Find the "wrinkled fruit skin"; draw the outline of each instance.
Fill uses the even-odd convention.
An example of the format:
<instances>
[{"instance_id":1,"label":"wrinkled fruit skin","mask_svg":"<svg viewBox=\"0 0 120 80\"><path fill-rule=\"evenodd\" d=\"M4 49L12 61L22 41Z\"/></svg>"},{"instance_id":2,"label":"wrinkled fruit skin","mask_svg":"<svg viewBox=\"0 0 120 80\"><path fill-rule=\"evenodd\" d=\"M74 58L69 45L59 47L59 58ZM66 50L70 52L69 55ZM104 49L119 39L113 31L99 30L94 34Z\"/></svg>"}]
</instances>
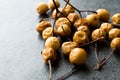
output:
<instances>
[{"instance_id":1,"label":"wrinkled fruit skin","mask_svg":"<svg viewBox=\"0 0 120 80\"><path fill-rule=\"evenodd\" d=\"M78 19L74 22L74 26L77 28L80 26L86 25L87 27L89 24L89 22L84 18L80 18Z\"/></svg>"},{"instance_id":2,"label":"wrinkled fruit skin","mask_svg":"<svg viewBox=\"0 0 120 80\"><path fill-rule=\"evenodd\" d=\"M51 48L55 50L56 52L60 47L60 42L58 38L56 37L50 37L46 40L45 44L45 48Z\"/></svg>"},{"instance_id":3,"label":"wrinkled fruit skin","mask_svg":"<svg viewBox=\"0 0 120 80\"><path fill-rule=\"evenodd\" d=\"M88 35L90 35L90 32L88 26L83 25L85 26L80 26L76 29L79 31L82 31L86 33Z\"/></svg>"},{"instance_id":4,"label":"wrinkled fruit skin","mask_svg":"<svg viewBox=\"0 0 120 80\"><path fill-rule=\"evenodd\" d=\"M79 20L79 17L77 13L69 13L67 17L74 25L74 23L78 18Z\"/></svg>"},{"instance_id":5,"label":"wrinkled fruit skin","mask_svg":"<svg viewBox=\"0 0 120 80\"><path fill-rule=\"evenodd\" d=\"M55 36L57 36L57 32L55 28L54 29L54 30L52 29L54 28L52 27L48 27L42 31L42 38L45 40L53 35L53 31L55 32L54 33Z\"/></svg>"},{"instance_id":6,"label":"wrinkled fruit skin","mask_svg":"<svg viewBox=\"0 0 120 80\"><path fill-rule=\"evenodd\" d=\"M88 36L85 32L81 31L76 31L73 36L73 41L79 44L83 44L88 42L89 40Z\"/></svg>"},{"instance_id":7,"label":"wrinkled fruit skin","mask_svg":"<svg viewBox=\"0 0 120 80\"><path fill-rule=\"evenodd\" d=\"M118 49L116 50L120 50L120 37L115 37L117 38L114 38L111 42L110 46L113 50Z\"/></svg>"},{"instance_id":8,"label":"wrinkled fruit skin","mask_svg":"<svg viewBox=\"0 0 120 80\"><path fill-rule=\"evenodd\" d=\"M112 23L116 24L120 24L120 13L117 13L113 15L112 18Z\"/></svg>"},{"instance_id":9,"label":"wrinkled fruit skin","mask_svg":"<svg viewBox=\"0 0 120 80\"><path fill-rule=\"evenodd\" d=\"M40 33L45 29L48 27L51 27L51 23L48 21L42 21L36 25L36 31Z\"/></svg>"},{"instance_id":10,"label":"wrinkled fruit skin","mask_svg":"<svg viewBox=\"0 0 120 80\"><path fill-rule=\"evenodd\" d=\"M60 25L57 29L57 34L61 37L66 37L71 35L71 30L70 26L67 25L67 24L64 24Z\"/></svg>"},{"instance_id":11,"label":"wrinkled fruit skin","mask_svg":"<svg viewBox=\"0 0 120 80\"><path fill-rule=\"evenodd\" d=\"M72 49L71 53L70 51L69 59L72 64L78 65L82 65L86 62L87 58L87 54L85 50L81 48L75 48L73 49Z\"/></svg>"},{"instance_id":12,"label":"wrinkled fruit skin","mask_svg":"<svg viewBox=\"0 0 120 80\"><path fill-rule=\"evenodd\" d=\"M57 29L60 25L65 24L66 24L71 27L71 23L70 22L67 18L63 17L62 17L56 20L56 27Z\"/></svg>"},{"instance_id":13,"label":"wrinkled fruit skin","mask_svg":"<svg viewBox=\"0 0 120 80\"><path fill-rule=\"evenodd\" d=\"M53 61L56 60L57 56L56 52L51 48L47 48L43 50L41 54L42 54L42 57L45 63L48 63L48 59L49 60Z\"/></svg>"},{"instance_id":14,"label":"wrinkled fruit skin","mask_svg":"<svg viewBox=\"0 0 120 80\"><path fill-rule=\"evenodd\" d=\"M95 29L92 33L92 40L96 40L103 37L105 38L106 36L105 32L100 29Z\"/></svg>"},{"instance_id":15,"label":"wrinkled fruit skin","mask_svg":"<svg viewBox=\"0 0 120 80\"><path fill-rule=\"evenodd\" d=\"M63 54L67 56L70 54L71 50L79 46L78 45L76 42L72 42L70 41L68 42L64 42L61 47Z\"/></svg>"},{"instance_id":16,"label":"wrinkled fruit skin","mask_svg":"<svg viewBox=\"0 0 120 80\"><path fill-rule=\"evenodd\" d=\"M108 23L102 23L100 27L100 29L106 33L106 36L113 27L112 24Z\"/></svg>"},{"instance_id":17,"label":"wrinkled fruit skin","mask_svg":"<svg viewBox=\"0 0 120 80\"><path fill-rule=\"evenodd\" d=\"M110 30L109 33L109 39L111 40L116 37L120 37L120 29L116 28L114 28Z\"/></svg>"},{"instance_id":18,"label":"wrinkled fruit skin","mask_svg":"<svg viewBox=\"0 0 120 80\"><path fill-rule=\"evenodd\" d=\"M52 18L57 19L61 17L63 17L63 15L61 15L61 14L56 12L56 9L54 9L52 13ZM62 13L63 8L58 8L58 10ZM57 13L57 17L56 15Z\"/></svg>"},{"instance_id":19,"label":"wrinkled fruit skin","mask_svg":"<svg viewBox=\"0 0 120 80\"><path fill-rule=\"evenodd\" d=\"M62 12L64 15L65 16L66 16L71 13L74 13L75 11L75 10L71 5L67 4L67 5L62 11Z\"/></svg>"}]
</instances>

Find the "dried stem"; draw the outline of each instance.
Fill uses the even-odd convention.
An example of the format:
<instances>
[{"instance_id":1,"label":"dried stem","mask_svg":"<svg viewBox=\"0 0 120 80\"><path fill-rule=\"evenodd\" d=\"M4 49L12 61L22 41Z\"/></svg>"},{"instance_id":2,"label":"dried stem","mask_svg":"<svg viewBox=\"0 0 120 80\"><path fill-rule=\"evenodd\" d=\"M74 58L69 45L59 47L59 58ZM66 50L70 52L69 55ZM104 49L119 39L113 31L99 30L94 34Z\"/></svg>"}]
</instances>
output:
<instances>
[{"instance_id":1,"label":"dried stem","mask_svg":"<svg viewBox=\"0 0 120 80\"><path fill-rule=\"evenodd\" d=\"M96 11L88 10L80 10L80 12L90 12L98 14L97 13Z\"/></svg>"},{"instance_id":2,"label":"dried stem","mask_svg":"<svg viewBox=\"0 0 120 80\"><path fill-rule=\"evenodd\" d=\"M40 19L39 23L43 21L43 20L47 20L47 21L54 18L50 17L48 18L41 18L41 21Z\"/></svg>"},{"instance_id":3,"label":"dried stem","mask_svg":"<svg viewBox=\"0 0 120 80\"><path fill-rule=\"evenodd\" d=\"M112 50L112 51L106 58L101 64L100 62L100 66L102 66L106 61L107 63L107 59L108 61L113 54L114 50Z\"/></svg>"},{"instance_id":4,"label":"dried stem","mask_svg":"<svg viewBox=\"0 0 120 80\"><path fill-rule=\"evenodd\" d=\"M82 19L82 15L81 12L89 12L98 13L96 11L88 10L80 10L75 7L70 3L66 0L64 0L64 1L74 8L79 14Z\"/></svg>"},{"instance_id":5,"label":"dried stem","mask_svg":"<svg viewBox=\"0 0 120 80\"><path fill-rule=\"evenodd\" d=\"M100 68L100 63L101 63L107 58L103 58L99 63L97 63L94 69L97 70L101 69Z\"/></svg>"},{"instance_id":6,"label":"dried stem","mask_svg":"<svg viewBox=\"0 0 120 80\"><path fill-rule=\"evenodd\" d=\"M67 5L68 4L70 0L67 0L67 1L63 9L64 10Z\"/></svg>"},{"instance_id":7,"label":"dried stem","mask_svg":"<svg viewBox=\"0 0 120 80\"><path fill-rule=\"evenodd\" d=\"M109 23L116 27L120 29L120 24Z\"/></svg>"},{"instance_id":8,"label":"dried stem","mask_svg":"<svg viewBox=\"0 0 120 80\"><path fill-rule=\"evenodd\" d=\"M105 58L101 61L100 62L100 63L96 65L96 70L99 70L110 58L113 54L114 50L112 50L112 52Z\"/></svg>"},{"instance_id":9,"label":"dried stem","mask_svg":"<svg viewBox=\"0 0 120 80\"><path fill-rule=\"evenodd\" d=\"M51 60L48 61L50 73L49 74L49 80L52 80L52 69Z\"/></svg>"},{"instance_id":10,"label":"dried stem","mask_svg":"<svg viewBox=\"0 0 120 80\"><path fill-rule=\"evenodd\" d=\"M120 24L116 24L111 22L112 21L107 22L109 23L113 26L120 29Z\"/></svg>"},{"instance_id":11,"label":"dried stem","mask_svg":"<svg viewBox=\"0 0 120 80\"><path fill-rule=\"evenodd\" d=\"M53 23L52 34L54 37L54 32L55 24L55 20Z\"/></svg>"},{"instance_id":12,"label":"dried stem","mask_svg":"<svg viewBox=\"0 0 120 80\"><path fill-rule=\"evenodd\" d=\"M85 43L82 45L80 45L80 47L84 47L85 46L93 43L100 40L104 39L104 37L101 37L93 41L87 42L89 43Z\"/></svg>"},{"instance_id":13,"label":"dried stem","mask_svg":"<svg viewBox=\"0 0 120 80\"><path fill-rule=\"evenodd\" d=\"M63 80L69 76L74 72L76 71L76 66L74 66L69 70L71 71L69 71L65 74L56 79L57 80Z\"/></svg>"},{"instance_id":14,"label":"dried stem","mask_svg":"<svg viewBox=\"0 0 120 80\"><path fill-rule=\"evenodd\" d=\"M42 18L39 22L39 23L43 21L45 19Z\"/></svg>"},{"instance_id":15,"label":"dried stem","mask_svg":"<svg viewBox=\"0 0 120 80\"><path fill-rule=\"evenodd\" d=\"M59 11L55 2L55 0L53 0L53 1L56 11L55 19L53 23L53 37L54 35L54 34L55 22L57 18L57 15Z\"/></svg>"},{"instance_id":16,"label":"dried stem","mask_svg":"<svg viewBox=\"0 0 120 80\"><path fill-rule=\"evenodd\" d=\"M63 31L65 35L69 41L72 41L69 36L69 34L68 36L63 27L64 26L61 26Z\"/></svg>"},{"instance_id":17,"label":"dried stem","mask_svg":"<svg viewBox=\"0 0 120 80\"><path fill-rule=\"evenodd\" d=\"M95 56L98 64L100 61L100 60L98 56L98 54L97 47L98 49L97 45L97 41L95 44Z\"/></svg>"},{"instance_id":18,"label":"dried stem","mask_svg":"<svg viewBox=\"0 0 120 80\"><path fill-rule=\"evenodd\" d=\"M57 6L54 0L53 0L54 6L55 4L56 13L55 20L57 19L57 14L59 13L65 17L71 24L73 26L74 26L70 20L68 19L70 18L68 18L61 12L59 10L57 7ZM69 0L67 0L67 5L69 2ZM55 22L55 21L54 21L54 22Z\"/></svg>"},{"instance_id":19,"label":"dried stem","mask_svg":"<svg viewBox=\"0 0 120 80\"><path fill-rule=\"evenodd\" d=\"M79 10L66 0L64 0L64 1L74 8L79 14L82 19L82 17L81 12Z\"/></svg>"}]
</instances>

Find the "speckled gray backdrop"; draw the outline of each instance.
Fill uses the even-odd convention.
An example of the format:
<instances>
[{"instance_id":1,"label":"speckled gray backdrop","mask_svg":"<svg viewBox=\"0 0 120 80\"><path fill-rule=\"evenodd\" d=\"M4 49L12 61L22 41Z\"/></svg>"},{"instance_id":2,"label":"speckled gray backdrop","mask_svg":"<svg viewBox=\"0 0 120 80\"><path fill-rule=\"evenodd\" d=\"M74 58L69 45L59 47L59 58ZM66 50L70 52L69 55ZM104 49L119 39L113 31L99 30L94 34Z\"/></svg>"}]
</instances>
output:
<instances>
[{"instance_id":1,"label":"speckled gray backdrop","mask_svg":"<svg viewBox=\"0 0 120 80\"><path fill-rule=\"evenodd\" d=\"M39 21L39 15L36 13L35 8L38 3L42 1L46 2L47 4L47 0L0 0L0 80L48 80L49 71L48 67L49 66L44 64L42 60L40 55L40 51L43 50L44 46L44 42L35 30L36 25ZM87 63L88 69L80 70L82 69L80 69L72 75L65 80L119 80L120 75L120 55L113 55L112 57L103 68L101 71L97 71L93 70L94 64L95 66L94 49L92 44L91 47L87 47L88 57ZM82 10L84 9L88 9L95 10L99 8L105 8L110 11L111 15L116 14L114 13L120 12L120 0L71 0L71 3L78 8ZM70 70L73 65L69 63L68 59L67 59L62 55L58 55L60 56L58 62L53 67L53 77L54 79ZM99 48L99 53L101 56L102 59L106 54L110 53L109 45L103 46L105 45L101 45ZM60 0L62 6L63 6L62 2L64 1Z\"/></svg>"}]
</instances>

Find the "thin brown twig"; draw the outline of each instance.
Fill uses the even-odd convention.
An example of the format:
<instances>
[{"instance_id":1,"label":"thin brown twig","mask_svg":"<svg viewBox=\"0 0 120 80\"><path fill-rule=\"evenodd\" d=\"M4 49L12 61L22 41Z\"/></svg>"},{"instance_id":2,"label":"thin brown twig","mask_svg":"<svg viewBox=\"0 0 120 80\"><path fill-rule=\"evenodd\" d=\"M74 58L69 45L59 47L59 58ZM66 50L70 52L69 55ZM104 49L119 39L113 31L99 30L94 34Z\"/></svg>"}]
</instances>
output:
<instances>
[{"instance_id":1,"label":"thin brown twig","mask_svg":"<svg viewBox=\"0 0 120 80\"><path fill-rule=\"evenodd\" d=\"M39 23L44 20L48 20L47 21L54 18L50 17L47 17L49 18L41 18L41 21L40 19Z\"/></svg>"},{"instance_id":2,"label":"thin brown twig","mask_svg":"<svg viewBox=\"0 0 120 80\"><path fill-rule=\"evenodd\" d=\"M97 14L97 12L96 11L88 10L80 10L80 12L92 12Z\"/></svg>"},{"instance_id":3,"label":"thin brown twig","mask_svg":"<svg viewBox=\"0 0 120 80\"><path fill-rule=\"evenodd\" d=\"M48 60L49 67L50 71L49 76L49 80L52 80L52 69L51 60Z\"/></svg>"},{"instance_id":4,"label":"thin brown twig","mask_svg":"<svg viewBox=\"0 0 120 80\"><path fill-rule=\"evenodd\" d=\"M97 47L98 49L97 45L97 41L95 44L95 56L98 64L100 61L100 60L98 56L98 54Z\"/></svg>"},{"instance_id":5,"label":"thin brown twig","mask_svg":"<svg viewBox=\"0 0 120 80\"><path fill-rule=\"evenodd\" d=\"M68 36L63 27L64 26L61 26L63 31L65 35L69 41L72 41L69 36L69 34Z\"/></svg>"},{"instance_id":6,"label":"thin brown twig","mask_svg":"<svg viewBox=\"0 0 120 80\"><path fill-rule=\"evenodd\" d=\"M114 50L112 50L112 51L106 58L101 64L100 62L100 66L101 66L110 59L110 58L113 54Z\"/></svg>"},{"instance_id":7,"label":"thin brown twig","mask_svg":"<svg viewBox=\"0 0 120 80\"><path fill-rule=\"evenodd\" d=\"M70 20L68 19L70 18L68 18L61 12L59 10L57 7L57 6L54 0L53 1L53 2L55 6L56 12L56 14L55 21L57 17L58 12L59 13L65 17L71 24L73 26L74 26ZM68 4L69 2L69 0L68 0Z\"/></svg>"},{"instance_id":8,"label":"thin brown twig","mask_svg":"<svg viewBox=\"0 0 120 80\"><path fill-rule=\"evenodd\" d=\"M80 45L80 47L84 47L85 46L93 43L100 40L104 39L104 37L100 37L102 38L99 38L93 41L87 42L89 43L85 43L82 45Z\"/></svg>"},{"instance_id":9,"label":"thin brown twig","mask_svg":"<svg viewBox=\"0 0 120 80\"><path fill-rule=\"evenodd\" d=\"M71 3L67 2L67 0L64 0L64 1L74 8L79 14L82 19L82 15L81 12L92 12L97 14L97 12L96 11L88 10L80 10L73 6Z\"/></svg>"},{"instance_id":10,"label":"thin brown twig","mask_svg":"<svg viewBox=\"0 0 120 80\"><path fill-rule=\"evenodd\" d=\"M99 63L98 62L94 68L95 70L99 70L100 68L100 63L101 63L107 58L103 58Z\"/></svg>"},{"instance_id":11,"label":"thin brown twig","mask_svg":"<svg viewBox=\"0 0 120 80\"><path fill-rule=\"evenodd\" d=\"M97 64L95 68L97 70L99 70L110 58L113 54L114 50L112 50L112 52L105 58L101 61L99 61L101 62Z\"/></svg>"},{"instance_id":12,"label":"thin brown twig","mask_svg":"<svg viewBox=\"0 0 120 80\"><path fill-rule=\"evenodd\" d=\"M107 22L114 26L118 28L120 28L120 24L116 24L111 22L112 21Z\"/></svg>"},{"instance_id":13,"label":"thin brown twig","mask_svg":"<svg viewBox=\"0 0 120 80\"><path fill-rule=\"evenodd\" d=\"M67 1L63 9L64 10L67 5L68 4L70 0L67 0Z\"/></svg>"},{"instance_id":14,"label":"thin brown twig","mask_svg":"<svg viewBox=\"0 0 120 80\"><path fill-rule=\"evenodd\" d=\"M63 75L56 79L57 80L62 80L66 78L72 74L72 73L76 71L76 66L73 66L67 73Z\"/></svg>"},{"instance_id":15,"label":"thin brown twig","mask_svg":"<svg viewBox=\"0 0 120 80\"><path fill-rule=\"evenodd\" d=\"M76 8L76 10L79 14L82 19L82 17L81 12L75 7L70 3L68 1L68 4L74 8L75 10ZM67 2L67 0L63 0L66 2Z\"/></svg>"},{"instance_id":16,"label":"thin brown twig","mask_svg":"<svg viewBox=\"0 0 120 80\"><path fill-rule=\"evenodd\" d=\"M55 19L53 23L53 29L52 33L53 31L53 37L54 35L54 34L55 22L57 18L57 15L59 11L55 2L55 0L53 0L53 1L56 11Z\"/></svg>"},{"instance_id":17,"label":"thin brown twig","mask_svg":"<svg viewBox=\"0 0 120 80\"><path fill-rule=\"evenodd\" d=\"M54 36L54 32L55 24L55 20L53 23L52 34L52 36Z\"/></svg>"},{"instance_id":18,"label":"thin brown twig","mask_svg":"<svg viewBox=\"0 0 120 80\"><path fill-rule=\"evenodd\" d=\"M43 21L45 19L42 18L39 22L39 23Z\"/></svg>"}]
</instances>

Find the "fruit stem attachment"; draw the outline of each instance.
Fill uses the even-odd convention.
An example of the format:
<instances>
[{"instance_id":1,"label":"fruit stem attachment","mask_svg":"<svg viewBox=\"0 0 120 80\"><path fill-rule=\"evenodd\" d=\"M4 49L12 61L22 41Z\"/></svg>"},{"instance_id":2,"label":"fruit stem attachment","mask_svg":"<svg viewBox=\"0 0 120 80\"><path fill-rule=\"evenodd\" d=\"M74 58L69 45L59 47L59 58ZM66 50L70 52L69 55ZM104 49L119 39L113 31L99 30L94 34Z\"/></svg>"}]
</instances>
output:
<instances>
[{"instance_id":1,"label":"fruit stem attachment","mask_svg":"<svg viewBox=\"0 0 120 80\"><path fill-rule=\"evenodd\" d=\"M65 17L71 24L73 26L74 26L70 20L69 21L69 17L68 19L62 12L61 13L57 7L56 2L55 4L55 0L53 0L53 2L55 6L56 12L55 19L56 21L57 17L58 12L59 13ZM70 0L67 0L66 5L68 4ZM55 27L55 21L54 22L54 26L52 27Z\"/></svg>"},{"instance_id":2,"label":"fruit stem attachment","mask_svg":"<svg viewBox=\"0 0 120 80\"><path fill-rule=\"evenodd\" d=\"M52 69L51 60L48 60L49 68L50 71L49 76L49 80L52 80Z\"/></svg>"},{"instance_id":3,"label":"fruit stem attachment","mask_svg":"<svg viewBox=\"0 0 120 80\"><path fill-rule=\"evenodd\" d=\"M109 21L108 23L109 23L115 27L120 29L120 24L116 24Z\"/></svg>"},{"instance_id":4,"label":"fruit stem attachment","mask_svg":"<svg viewBox=\"0 0 120 80\"><path fill-rule=\"evenodd\" d=\"M79 14L82 19L82 15L80 11L70 3L69 4L68 0L64 0L64 1L75 9Z\"/></svg>"},{"instance_id":5,"label":"fruit stem attachment","mask_svg":"<svg viewBox=\"0 0 120 80\"><path fill-rule=\"evenodd\" d=\"M70 38L69 34L68 36L63 27L64 26L61 26L63 31L65 35L69 41L72 41Z\"/></svg>"},{"instance_id":6,"label":"fruit stem attachment","mask_svg":"<svg viewBox=\"0 0 120 80\"><path fill-rule=\"evenodd\" d=\"M103 38L105 37L101 37L97 39L89 42L87 43L85 43L79 46L79 47L83 47L87 45L91 44L97 41L105 39Z\"/></svg>"},{"instance_id":7,"label":"fruit stem attachment","mask_svg":"<svg viewBox=\"0 0 120 80\"><path fill-rule=\"evenodd\" d=\"M75 9L79 14L82 19L82 15L81 12L92 12L97 14L97 12L96 11L86 10L80 10L75 7L70 3L69 4L68 0L64 0L64 1Z\"/></svg>"},{"instance_id":8,"label":"fruit stem attachment","mask_svg":"<svg viewBox=\"0 0 120 80\"><path fill-rule=\"evenodd\" d=\"M63 9L64 10L67 5L68 4L70 0L67 0L67 1Z\"/></svg>"},{"instance_id":9,"label":"fruit stem attachment","mask_svg":"<svg viewBox=\"0 0 120 80\"><path fill-rule=\"evenodd\" d=\"M44 20L48 21L49 20L54 18L51 17L47 17L49 18L41 18L39 22L39 23L43 21Z\"/></svg>"},{"instance_id":10,"label":"fruit stem attachment","mask_svg":"<svg viewBox=\"0 0 120 80\"><path fill-rule=\"evenodd\" d=\"M67 73L63 75L56 79L57 80L63 80L68 77L74 72L76 71L76 66L73 66Z\"/></svg>"},{"instance_id":11,"label":"fruit stem attachment","mask_svg":"<svg viewBox=\"0 0 120 80\"><path fill-rule=\"evenodd\" d=\"M97 13L96 11L88 10L80 10L80 12L90 12L98 14Z\"/></svg>"}]
</instances>

